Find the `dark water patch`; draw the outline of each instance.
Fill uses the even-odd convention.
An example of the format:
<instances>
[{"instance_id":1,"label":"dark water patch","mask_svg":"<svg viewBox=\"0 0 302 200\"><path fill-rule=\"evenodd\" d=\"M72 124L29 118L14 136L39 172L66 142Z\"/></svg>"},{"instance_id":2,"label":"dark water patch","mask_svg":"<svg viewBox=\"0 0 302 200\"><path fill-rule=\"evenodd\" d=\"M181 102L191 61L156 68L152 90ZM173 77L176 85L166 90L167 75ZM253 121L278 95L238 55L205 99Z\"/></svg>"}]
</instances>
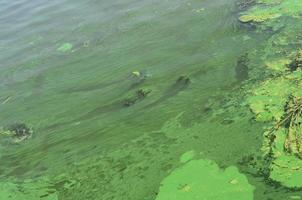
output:
<instances>
[{"instance_id":1,"label":"dark water patch","mask_svg":"<svg viewBox=\"0 0 302 200\"><path fill-rule=\"evenodd\" d=\"M141 101L146 98L149 93L151 93L151 91L149 90L140 89L136 91L134 96L131 97L124 100L123 105L127 107L131 106L140 101Z\"/></svg>"},{"instance_id":2,"label":"dark water patch","mask_svg":"<svg viewBox=\"0 0 302 200\"><path fill-rule=\"evenodd\" d=\"M34 77L33 78L33 94L34 96L39 95L43 92L43 89L45 82L46 77L44 76L43 72L42 72L38 74Z\"/></svg>"},{"instance_id":3,"label":"dark water patch","mask_svg":"<svg viewBox=\"0 0 302 200\"><path fill-rule=\"evenodd\" d=\"M94 83L88 84L84 86L77 86L66 89L63 90L62 93L71 93L69 94L73 93L82 92L87 92L97 90L103 89L107 87L110 87L116 84L120 83L120 80L115 80L117 81L113 81L108 83Z\"/></svg>"},{"instance_id":4,"label":"dark water patch","mask_svg":"<svg viewBox=\"0 0 302 200\"><path fill-rule=\"evenodd\" d=\"M68 94L80 92L89 92L91 91L104 89L108 87L113 87L114 85L121 86L118 84L123 83L125 84L123 85L129 85L127 90L126 88L125 92L126 92L135 88L139 86L145 82L147 78L147 76L143 74L135 76L137 75L130 74L132 75L129 75L125 78L120 79L105 83L101 82L97 83L91 83L86 85L80 86L82 85L78 86L79 85L66 89L62 90L62 93L66 93Z\"/></svg>"},{"instance_id":5,"label":"dark water patch","mask_svg":"<svg viewBox=\"0 0 302 200\"><path fill-rule=\"evenodd\" d=\"M235 69L235 76L238 81L243 81L247 79L248 79L249 75L249 70L248 66L249 62L248 53L245 53L245 54L239 57L237 61L237 63Z\"/></svg>"},{"instance_id":6,"label":"dark water patch","mask_svg":"<svg viewBox=\"0 0 302 200\"><path fill-rule=\"evenodd\" d=\"M182 91L188 88L191 82L190 78L187 76L183 76L183 75L179 77L174 84L173 84L163 92L162 96L157 100L152 103L151 103L144 107L144 109L147 109L155 106L164 102L173 97L177 95Z\"/></svg>"},{"instance_id":7,"label":"dark water patch","mask_svg":"<svg viewBox=\"0 0 302 200\"><path fill-rule=\"evenodd\" d=\"M256 0L239 0L236 2L236 6L237 10L236 8L237 11L242 11L240 12L248 10L249 8L256 4Z\"/></svg>"},{"instance_id":8,"label":"dark water patch","mask_svg":"<svg viewBox=\"0 0 302 200\"><path fill-rule=\"evenodd\" d=\"M120 110L128 107L146 98L147 96L151 91L145 91L142 89L138 89L132 97L116 101L110 104L98 107L91 111L72 121L71 123L89 119L105 114L109 112L116 112ZM135 84L135 88L137 85L138 84Z\"/></svg>"},{"instance_id":9,"label":"dark water patch","mask_svg":"<svg viewBox=\"0 0 302 200\"><path fill-rule=\"evenodd\" d=\"M88 112L75 120L71 121L73 122L85 120L87 120L109 112L116 112L121 109L125 108L124 104L124 100L119 100L107 105L100 106L96 108L91 111Z\"/></svg>"},{"instance_id":10,"label":"dark water patch","mask_svg":"<svg viewBox=\"0 0 302 200\"><path fill-rule=\"evenodd\" d=\"M292 60L287 66L291 72L296 71L298 68L302 68L302 50L300 50L292 59Z\"/></svg>"},{"instance_id":11,"label":"dark water patch","mask_svg":"<svg viewBox=\"0 0 302 200\"><path fill-rule=\"evenodd\" d=\"M142 89L137 89L132 96L117 100L107 104L100 105L95 108L94 109L82 114L82 116L72 120L60 123L53 124L44 128L44 130L50 130L55 129L68 124L77 123L81 121L90 119L107 113L117 112L122 109L126 108L144 99L151 91ZM119 87L126 88L117 96L120 97L125 96L128 92L137 88L145 82L147 77L145 75L137 76L130 75L125 79L117 81L114 81L105 86L106 87L122 82L126 82L125 84ZM85 92L96 90L98 90L104 87L104 84L94 84L89 87L86 86L77 88L64 90L64 93Z\"/></svg>"},{"instance_id":12,"label":"dark water patch","mask_svg":"<svg viewBox=\"0 0 302 200\"><path fill-rule=\"evenodd\" d=\"M82 121L88 120L92 118L100 116L106 114L106 113L117 112L123 109L125 109L145 99L147 96L151 91L150 90L138 89L131 97L120 100L118 100L110 104L100 106L84 114L78 118L65 122L53 124L42 129L45 130L51 130L56 129L63 126L81 122Z\"/></svg>"}]
</instances>

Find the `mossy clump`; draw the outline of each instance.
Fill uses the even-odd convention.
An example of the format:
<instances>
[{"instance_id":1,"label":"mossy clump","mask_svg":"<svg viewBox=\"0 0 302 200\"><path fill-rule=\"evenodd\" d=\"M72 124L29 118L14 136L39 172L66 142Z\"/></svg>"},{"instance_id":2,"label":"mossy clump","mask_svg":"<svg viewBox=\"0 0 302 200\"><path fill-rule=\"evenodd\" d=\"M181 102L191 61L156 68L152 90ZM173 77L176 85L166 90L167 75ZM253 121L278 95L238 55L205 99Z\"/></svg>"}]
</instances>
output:
<instances>
[{"instance_id":1,"label":"mossy clump","mask_svg":"<svg viewBox=\"0 0 302 200\"><path fill-rule=\"evenodd\" d=\"M0 135L5 136L7 136L13 139L14 143L18 143L25 140L30 138L31 137L33 133L33 129L29 127L24 123L16 123L11 125L6 128L1 128L0 133Z\"/></svg>"},{"instance_id":2,"label":"mossy clump","mask_svg":"<svg viewBox=\"0 0 302 200\"><path fill-rule=\"evenodd\" d=\"M26 137L27 137L32 134L32 129L28 127L25 123L16 123L11 125L10 125L8 129L9 131L13 132L15 136L19 138Z\"/></svg>"},{"instance_id":3,"label":"mossy clump","mask_svg":"<svg viewBox=\"0 0 302 200\"><path fill-rule=\"evenodd\" d=\"M296 71L297 69L302 67L302 50L299 50L293 58L291 62L287 65L290 71Z\"/></svg>"}]
</instances>

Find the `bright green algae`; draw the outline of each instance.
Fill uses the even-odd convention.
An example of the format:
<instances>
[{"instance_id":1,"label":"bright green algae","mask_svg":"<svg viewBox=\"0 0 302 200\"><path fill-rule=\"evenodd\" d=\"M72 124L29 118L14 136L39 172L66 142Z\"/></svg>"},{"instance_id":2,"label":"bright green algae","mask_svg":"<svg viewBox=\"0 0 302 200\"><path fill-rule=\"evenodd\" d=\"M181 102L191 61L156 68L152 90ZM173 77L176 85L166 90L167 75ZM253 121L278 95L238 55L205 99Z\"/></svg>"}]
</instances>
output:
<instances>
[{"instance_id":1,"label":"bright green algae","mask_svg":"<svg viewBox=\"0 0 302 200\"><path fill-rule=\"evenodd\" d=\"M232 166L227 168L223 170L219 168L216 164L211 161L207 160L192 160L183 166L179 168L174 170L171 174L162 181L158 196L155 200L205 200L209 199L216 200L232 199L243 200L253 200L253 195L254 187L249 184L246 177L242 174L240 174L237 168Z\"/></svg>"}]
</instances>

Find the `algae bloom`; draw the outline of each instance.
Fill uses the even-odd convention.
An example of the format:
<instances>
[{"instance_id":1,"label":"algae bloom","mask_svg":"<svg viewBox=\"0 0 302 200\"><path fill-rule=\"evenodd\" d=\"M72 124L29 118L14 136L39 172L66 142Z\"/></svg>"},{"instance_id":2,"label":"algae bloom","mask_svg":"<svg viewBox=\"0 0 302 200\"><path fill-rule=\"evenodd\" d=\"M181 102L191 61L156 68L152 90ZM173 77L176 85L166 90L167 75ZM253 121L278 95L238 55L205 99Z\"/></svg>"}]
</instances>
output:
<instances>
[{"instance_id":1,"label":"algae bloom","mask_svg":"<svg viewBox=\"0 0 302 200\"><path fill-rule=\"evenodd\" d=\"M271 30L276 31L266 43L262 60L266 68L266 73L270 74L267 78L254 85L247 98L251 111L255 114L255 120L263 122L268 122L270 126L264 133L264 141L262 149L264 161L265 159L268 166L264 166L268 178L272 181L280 184L289 188L301 188L302 168L301 151L301 129L302 113L301 108L302 104L301 97L302 74L301 67L301 39L300 34L302 29L301 24L302 2L295 0L268 0L264 1L257 1L257 4L242 14L239 20L246 23L257 23L256 27L260 30Z\"/></svg>"}]
</instances>

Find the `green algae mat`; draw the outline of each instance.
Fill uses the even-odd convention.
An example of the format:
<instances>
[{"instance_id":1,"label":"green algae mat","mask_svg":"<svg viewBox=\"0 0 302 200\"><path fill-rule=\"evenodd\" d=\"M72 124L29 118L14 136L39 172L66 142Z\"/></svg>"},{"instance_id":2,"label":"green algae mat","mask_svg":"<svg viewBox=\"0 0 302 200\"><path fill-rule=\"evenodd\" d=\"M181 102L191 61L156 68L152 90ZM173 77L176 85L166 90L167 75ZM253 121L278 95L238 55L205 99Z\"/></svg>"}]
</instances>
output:
<instances>
[{"instance_id":1,"label":"green algae mat","mask_svg":"<svg viewBox=\"0 0 302 200\"><path fill-rule=\"evenodd\" d=\"M301 50L299 33L301 24L299 21L302 9L302 5L299 1L284 0L282 1L271 1L259 2L247 11L242 14L239 19L245 23L256 23L255 26L265 30L271 29L277 31L268 41L265 48L265 53L262 58L264 64L267 68L266 71L271 74L270 77L265 79L254 86L250 91L247 102L253 112L257 121L269 122L269 124L264 133L263 153L265 158L269 160L267 164L267 175L270 179L290 188L299 188L302 186L301 177L301 169L302 163L300 155L300 136L301 132L300 125L300 119L301 117L299 109L301 93ZM291 23L284 23L286 19Z\"/></svg>"},{"instance_id":2,"label":"green algae mat","mask_svg":"<svg viewBox=\"0 0 302 200\"><path fill-rule=\"evenodd\" d=\"M176 169L167 177L162 181L158 196L157 196L156 200L182 199L185 200L220 199L239 199L246 200L253 199L253 193L254 187L249 184L247 178L239 172L237 168L233 166L231 166L223 170L219 168L216 164L208 160L192 160L187 163L183 166L178 169Z\"/></svg>"},{"instance_id":3,"label":"green algae mat","mask_svg":"<svg viewBox=\"0 0 302 200\"><path fill-rule=\"evenodd\" d=\"M41 2L25 0L19 1L1 0L0 5L1 32L0 38L0 200L253 200L287 200L302 199L302 25L302 0L185 0L165 1L105 0L101 2L90 0L83 2L75 0Z\"/></svg>"}]
</instances>

